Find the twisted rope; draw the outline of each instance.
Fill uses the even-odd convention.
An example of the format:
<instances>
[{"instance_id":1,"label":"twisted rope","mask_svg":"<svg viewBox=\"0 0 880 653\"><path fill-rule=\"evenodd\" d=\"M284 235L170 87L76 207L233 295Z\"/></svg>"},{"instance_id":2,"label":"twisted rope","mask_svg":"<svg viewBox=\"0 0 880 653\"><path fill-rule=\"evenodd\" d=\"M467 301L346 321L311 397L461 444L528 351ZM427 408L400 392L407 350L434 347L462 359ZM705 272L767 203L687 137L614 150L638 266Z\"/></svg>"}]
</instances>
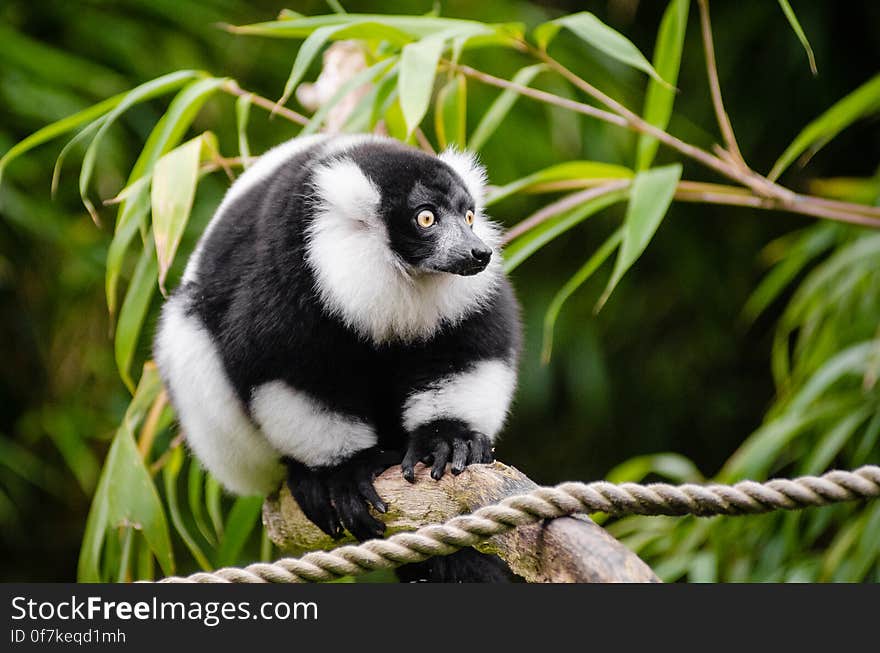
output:
<instances>
[{"instance_id":1,"label":"twisted rope","mask_svg":"<svg viewBox=\"0 0 880 653\"><path fill-rule=\"evenodd\" d=\"M327 551L311 552L300 558L285 558L273 563L256 563L243 568L225 568L212 572L196 573L187 577L170 577L159 582L182 583L283 583L327 581L380 569L392 569L407 563L420 562L435 555L446 555L517 527L580 513L603 512L613 516L634 515L695 515L700 516L757 514L781 509L790 510L880 497L880 466L865 466L851 472L833 470L820 477L806 476L792 480L776 479L763 483L743 481L731 486L686 484L678 486L661 483L643 485L632 483L614 484L603 481L589 483L567 482L554 487L541 487L527 493L509 497L496 504L483 507L471 514L458 516L442 524L433 524L408 532Z\"/></svg>"}]
</instances>

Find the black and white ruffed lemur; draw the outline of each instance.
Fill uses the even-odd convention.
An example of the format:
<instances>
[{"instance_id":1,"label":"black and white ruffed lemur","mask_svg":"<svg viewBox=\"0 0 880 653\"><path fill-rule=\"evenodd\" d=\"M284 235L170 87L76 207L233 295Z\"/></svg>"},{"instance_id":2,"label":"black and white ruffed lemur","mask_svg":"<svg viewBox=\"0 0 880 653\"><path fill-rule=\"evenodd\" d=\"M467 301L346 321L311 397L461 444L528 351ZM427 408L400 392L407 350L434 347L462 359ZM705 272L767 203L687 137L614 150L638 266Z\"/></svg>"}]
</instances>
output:
<instances>
[{"instance_id":1,"label":"black and white ruffed lemur","mask_svg":"<svg viewBox=\"0 0 880 653\"><path fill-rule=\"evenodd\" d=\"M312 136L291 140L265 153L231 186L189 260L181 284L163 308L155 342L155 358L190 446L202 464L233 494L271 494L284 478L305 515L324 531L338 539L344 527L360 540L381 536L385 526L370 514L368 504L383 513L387 508L372 486L376 475L393 464L402 463L403 476L412 482L416 463L430 464L432 478L441 479L449 462L453 475L469 464L492 462L494 440L503 426L515 388L521 335L518 304L501 266L499 229L482 214L486 173L471 154L449 150L435 157L388 138L369 136ZM433 580L499 580L505 575L470 551L423 566L404 579L424 575Z\"/></svg>"}]
</instances>

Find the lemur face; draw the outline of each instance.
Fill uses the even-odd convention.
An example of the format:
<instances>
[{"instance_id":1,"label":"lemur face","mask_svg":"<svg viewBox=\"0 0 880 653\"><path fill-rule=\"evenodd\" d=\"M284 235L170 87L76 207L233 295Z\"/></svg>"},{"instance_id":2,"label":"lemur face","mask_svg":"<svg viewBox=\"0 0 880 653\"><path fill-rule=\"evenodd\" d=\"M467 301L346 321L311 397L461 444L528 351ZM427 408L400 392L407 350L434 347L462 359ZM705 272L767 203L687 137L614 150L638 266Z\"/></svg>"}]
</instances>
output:
<instances>
[{"instance_id":1,"label":"lemur face","mask_svg":"<svg viewBox=\"0 0 880 653\"><path fill-rule=\"evenodd\" d=\"M373 149L368 165L360 164L380 192L379 212L386 226L389 244L393 252L417 273L447 273L465 276L475 275L486 269L493 255L493 249L473 231L481 219L476 201L459 175L448 165L439 159L411 148L390 147L379 155Z\"/></svg>"},{"instance_id":2,"label":"lemur face","mask_svg":"<svg viewBox=\"0 0 880 653\"><path fill-rule=\"evenodd\" d=\"M398 254L411 265L420 271L449 273L468 276L482 272L488 265L492 255L492 249L474 233L473 228L476 218L476 207L473 199L461 183L443 170L439 170L437 177L416 180L403 205L398 210L392 221L392 244Z\"/></svg>"}]
</instances>

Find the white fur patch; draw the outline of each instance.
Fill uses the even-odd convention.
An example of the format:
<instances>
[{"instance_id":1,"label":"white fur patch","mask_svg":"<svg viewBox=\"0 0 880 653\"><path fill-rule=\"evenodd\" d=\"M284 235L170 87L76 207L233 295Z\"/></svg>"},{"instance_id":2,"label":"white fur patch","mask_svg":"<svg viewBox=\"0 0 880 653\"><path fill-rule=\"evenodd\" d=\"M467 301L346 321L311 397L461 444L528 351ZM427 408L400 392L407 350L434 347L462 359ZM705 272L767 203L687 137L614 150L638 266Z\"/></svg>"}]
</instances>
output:
<instances>
[{"instance_id":1,"label":"white fur patch","mask_svg":"<svg viewBox=\"0 0 880 653\"><path fill-rule=\"evenodd\" d=\"M315 173L315 189L319 204L317 214L309 229L307 259L316 277L318 291L325 307L345 322L347 326L378 344L394 340L409 341L429 338L443 319L455 324L481 308L489 301L502 273L499 229L478 211L473 231L495 251L490 265L481 273L467 277L443 273L415 273L407 268L391 250L386 229L377 211L382 198L380 192L353 161L343 159L322 167Z\"/></svg>"},{"instance_id":2,"label":"white fur patch","mask_svg":"<svg viewBox=\"0 0 880 653\"><path fill-rule=\"evenodd\" d=\"M259 157L230 187L203 233L198 244L190 257L183 276L183 282L193 281L197 276L199 261L203 244L213 228L222 218L227 208L237 201L251 189L275 174L282 165L298 154L329 138L325 135L313 135L292 139L272 148Z\"/></svg>"},{"instance_id":3,"label":"white fur patch","mask_svg":"<svg viewBox=\"0 0 880 653\"><path fill-rule=\"evenodd\" d=\"M372 427L364 422L332 411L304 393L294 390L283 381L272 381L254 389L250 408L262 431L277 450L309 466L323 466L335 464L376 443L377 437Z\"/></svg>"},{"instance_id":4,"label":"white fur patch","mask_svg":"<svg viewBox=\"0 0 880 653\"><path fill-rule=\"evenodd\" d=\"M451 167L462 180L476 203L477 207L482 207L484 201L485 189L488 179L486 170L479 162L475 153L459 150L453 146L448 148L438 155L439 159Z\"/></svg>"},{"instance_id":5,"label":"white fur patch","mask_svg":"<svg viewBox=\"0 0 880 653\"><path fill-rule=\"evenodd\" d=\"M405 402L403 410L403 425L410 433L417 427L438 419L457 419L463 421L476 431L492 438L500 431L506 418L516 385L516 371L507 363L498 359L479 362L469 371L440 379L429 389L412 394Z\"/></svg>"},{"instance_id":6,"label":"white fur patch","mask_svg":"<svg viewBox=\"0 0 880 653\"><path fill-rule=\"evenodd\" d=\"M182 297L172 297L165 305L156 342L156 359L163 379L168 386L188 443L198 458L223 486L232 492L243 495L264 495L276 490L285 473L279 456L249 421L229 381L216 348L210 336L197 318L185 315Z\"/></svg>"}]
</instances>

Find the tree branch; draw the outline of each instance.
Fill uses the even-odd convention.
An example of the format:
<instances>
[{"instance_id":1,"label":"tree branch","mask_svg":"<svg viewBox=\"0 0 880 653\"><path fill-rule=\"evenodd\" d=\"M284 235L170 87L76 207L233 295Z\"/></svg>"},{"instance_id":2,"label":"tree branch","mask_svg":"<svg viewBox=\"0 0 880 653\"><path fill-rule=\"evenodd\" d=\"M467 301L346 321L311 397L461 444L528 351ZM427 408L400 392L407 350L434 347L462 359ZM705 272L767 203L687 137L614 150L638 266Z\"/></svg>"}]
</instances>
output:
<instances>
[{"instance_id":1,"label":"tree branch","mask_svg":"<svg viewBox=\"0 0 880 653\"><path fill-rule=\"evenodd\" d=\"M525 526L492 537L476 547L482 552L499 555L516 574L531 582L658 582L657 578L644 562L587 517L578 515ZM494 504L508 496L530 491L538 486L515 468L496 462L490 465L473 465L457 476L448 473L438 482L429 477L429 469L420 464L416 469L416 481L413 485L403 479L399 466L392 467L376 479L375 488L388 506L387 514L372 513L386 524L388 535L446 521L458 515L472 512L486 505ZM304 516L285 484L279 493L268 498L263 507L263 520L271 540L283 550L293 555L309 551L332 549L352 539L335 541L321 531Z\"/></svg>"}]
</instances>

